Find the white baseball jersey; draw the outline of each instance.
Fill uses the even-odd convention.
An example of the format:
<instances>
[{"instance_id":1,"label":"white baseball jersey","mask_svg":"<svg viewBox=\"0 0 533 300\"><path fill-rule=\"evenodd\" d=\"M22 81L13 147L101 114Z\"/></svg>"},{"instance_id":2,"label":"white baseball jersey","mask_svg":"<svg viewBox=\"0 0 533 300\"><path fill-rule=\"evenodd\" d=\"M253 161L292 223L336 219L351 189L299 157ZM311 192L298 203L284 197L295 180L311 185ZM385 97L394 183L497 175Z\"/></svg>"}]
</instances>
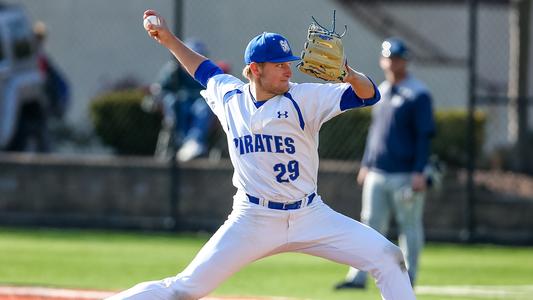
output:
<instances>
[{"instance_id":1,"label":"white baseball jersey","mask_svg":"<svg viewBox=\"0 0 533 300\"><path fill-rule=\"evenodd\" d=\"M226 132L230 156L235 169L232 182L236 188L254 196L279 202L291 202L315 191L317 185L319 130L323 123L341 113L340 104L342 94L349 88L349 84L299 84L291 83L288 93L276 96L257 107L249 85L230 75L222 74L212 77L209 81L204 96Z\"/></svg>"},{"instance_id":2,"label":"white baseball jersey","mask_svg":"<svg viewBox=\"0 0 533 300\"><path fill-rule=\"evenodd\" d=\"M233 210L224 223L202 248L188 266L175 276L156 281L143 282L108 299L111 300L186 300L199 299L207 295L233 274L253 261L282 252L299 252L320 257L368 271L374 276L384 300L408 300L415 299L404 265L401 250L374 230L329 208L316 193L318 165L318 132L322 124L349 107L344 101L349 84L291 84L288 92L258 104L254 99L249 85L230 75L219 74L210 78L206 89L202 93L219 120L227 135L230 156L235 169L233 183L239 190L234 198ZM269 205L259 205L258 198L268 201Z\"/></svg>"}]
</instances>

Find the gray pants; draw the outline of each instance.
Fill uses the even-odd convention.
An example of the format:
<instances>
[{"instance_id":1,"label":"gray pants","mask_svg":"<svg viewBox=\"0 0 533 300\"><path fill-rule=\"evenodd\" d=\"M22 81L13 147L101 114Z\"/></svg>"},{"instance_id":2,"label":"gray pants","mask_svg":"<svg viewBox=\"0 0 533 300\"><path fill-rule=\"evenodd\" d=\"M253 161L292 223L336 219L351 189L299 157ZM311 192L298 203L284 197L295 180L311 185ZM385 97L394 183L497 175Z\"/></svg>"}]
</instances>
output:
<instances>
[{"instance_id":1,"label":"gray pants","mask_svg":"<svg viewBox=\"0 0 533 300\"><path fill-rule=\"evenodd\" d=\"M367 175L363 187L361 221L385 235L386 235L391 216L395 218L399 231L399 245L406 258L406 262L409 275L412 285L415 283L419 257L421 251L424 243L424 237L422 217L423 217L423 208L425 200L425 192L418 192L414 193L411 188L411 173L385 173L370 171ZM366 285L367 273L351 267L346 277L346 281L359 285Z\"/></svg>"}]
</instances>

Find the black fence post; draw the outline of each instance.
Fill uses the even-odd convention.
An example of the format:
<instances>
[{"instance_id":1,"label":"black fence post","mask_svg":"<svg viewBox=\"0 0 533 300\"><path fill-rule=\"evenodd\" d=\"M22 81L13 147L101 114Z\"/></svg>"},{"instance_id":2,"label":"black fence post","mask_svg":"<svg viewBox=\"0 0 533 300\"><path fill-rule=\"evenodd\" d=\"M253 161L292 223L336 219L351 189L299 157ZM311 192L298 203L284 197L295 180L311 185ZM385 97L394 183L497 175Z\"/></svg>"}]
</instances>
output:
<instances>
[{"instance_id":1,"label":"black fence post","mask_svg":"<svg viewBox=\"0 0 533 300\"><path fill-rule=\"evenodd\" d=\"M181 229L179 206L179 189L180 185L179 170L179 166L176 154L177 152L176 138L173 138L171 145L171 155L169 160L170 180L169 194L170 218L172 219L173 225L170 229L177 231ZM174 28L173 30L175 35L181 38L182 36L183 5L183 0L175 0L174 5ZM171 134L175 137L177 122L175 119Z\"/></svg>"},{"instance_id":2,"label":"black fence post","mask_svg":"<svg viewBox=\"0 0 533 300\"><path fill-rule=\"evenodd\" d=\"M521 172L533 172L533 164L531 164L528 143L528 97L527 97L529 85L528 76L530 44L530 22L531 0L512 0L510 3L510 44L509 67L509 83L508 87L509 105L509 117L510 127L514 129L509 132L510 140L514 145L516 155L513 164L513 168Z\"/></svg>"},{"instance_id":3,"label":"black fence post","mask_svg":"<svg viewBox=\"0 0 533 300\"><path fill-rule=\"evenodd\" d=\"M179 209L178 205L179 201L179 172L178 163L176 157L176 147L174 146L171 148L173 149L171 158L169 160L170 168L170 181L169 179L170 187L169 199L170 203L170 215L172 226L169 226L169 229L174 230L180 230Z\"/></svg>"},{"instance_id":4,"label":"black fence post","mask_svg":"<svg viewBox=\"0 0 533 300\"><path fill-rule=\"evenodd\" d=\"M465 228L462 234L461 239L466 242L472 242L475 238L476 223L475 220L475 192L474 181L476 142L475 124L476 92L477 86L476 73L477 63L476 59L477 49L477 32L478 10L478 0L469 0L469 26L468 43L469 47L468 52L468 75L469 79L468 92L468 125L466 138L467 154L467 183L466 190L465 221Z\"/></svg>"}]
</instances>

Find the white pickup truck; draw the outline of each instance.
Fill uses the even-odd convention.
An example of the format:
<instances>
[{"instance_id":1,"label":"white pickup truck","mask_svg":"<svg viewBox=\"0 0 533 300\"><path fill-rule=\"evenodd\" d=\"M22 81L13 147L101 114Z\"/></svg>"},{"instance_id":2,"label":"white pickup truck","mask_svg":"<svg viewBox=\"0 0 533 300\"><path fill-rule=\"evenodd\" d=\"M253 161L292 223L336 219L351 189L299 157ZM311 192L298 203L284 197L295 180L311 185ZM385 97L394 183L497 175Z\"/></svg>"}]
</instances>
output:
<instances>
[{"instance_id":1,"label":"white pickup truck","mask_svg":"<svg viewBox=\"0 0 533 300\"><path fill-rule=\"evenodd\" d=\"M36 44L31 24L23 8L16 5L4 5L0 3L0 151L47 151L43 139L46 135L46 119L47 101L44 91L44 77L39 69Z\"/></svg>"}]
</instances>

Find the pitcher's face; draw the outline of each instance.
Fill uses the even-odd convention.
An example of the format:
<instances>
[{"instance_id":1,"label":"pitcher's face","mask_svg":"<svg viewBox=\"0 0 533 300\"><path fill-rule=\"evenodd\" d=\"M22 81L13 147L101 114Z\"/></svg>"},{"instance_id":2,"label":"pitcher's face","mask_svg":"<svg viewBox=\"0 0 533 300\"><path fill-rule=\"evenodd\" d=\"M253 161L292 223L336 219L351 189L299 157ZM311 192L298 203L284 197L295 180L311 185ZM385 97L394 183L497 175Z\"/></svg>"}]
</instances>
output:
<instances>
[{"instance_id":1,"label":"pitcher's face","mask_svg":"<svg viewBox=\"0 0 533 300\"><path fill-rule=\"evenodd\" d=\"M259 70L258 85L266 92L271 93L277 95L283 94L288 91L289 87L289 81L292 76L291 64L290 62L276 63L265 62L260 65Z\"/></svg>"}]
</instances>

